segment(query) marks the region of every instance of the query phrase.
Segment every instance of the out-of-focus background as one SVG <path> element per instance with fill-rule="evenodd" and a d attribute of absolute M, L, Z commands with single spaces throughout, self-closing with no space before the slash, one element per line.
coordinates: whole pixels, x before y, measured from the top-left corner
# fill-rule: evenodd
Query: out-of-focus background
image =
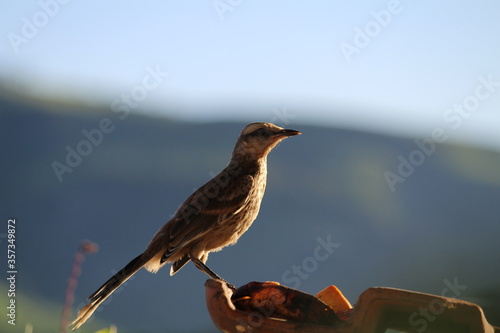
<path fill-rule="evenodd" d="M 261 120 L 302 131 L 304 135 L 286 140 L 270 155 L 268 187 L 259 218 L 237 245 L 210 256 L 209 266 L 235 285 L 270 280 L 313 293 L 335 283 L 353 304 L 366 287 L 387 286 L 459 298 L 479 304 L 492 324 L 500 325 L 500 241 L 500 63 L 498 2 L 358 1 L 354 2 L 221 0 L 190 2 L 154 1 L 131 3 L 115 2 L 41 0 L 3 3 L 0 15 L 0 111 L 2 256 L 7 257 L 7 219 L 16 217 L 16 326 L 8 325 L 5 313 L 0 323 L 1 332 L 23 332 L 32 327 L 34 332 L 57 332 L 73 257 L 83 239 L 97 243 L 100 251 L 86 257 L 76 291 L 71 316 L 86 302 L 86 297 L 142 250 L 159 227 L 165 223 L 184 199 L 227 164 L 236 138 L 246 123 Z M 215 332 L 204 304 L 204 275 L 190 264 L 172 278 L 166 269 L 154 275 L 141 271 L 105 303 L 81 332 L 91 332 L 115 324 L 120 332 Z M 10 297 L 6 280 L 2 278 L 0 300 L 4 313 Z"/>

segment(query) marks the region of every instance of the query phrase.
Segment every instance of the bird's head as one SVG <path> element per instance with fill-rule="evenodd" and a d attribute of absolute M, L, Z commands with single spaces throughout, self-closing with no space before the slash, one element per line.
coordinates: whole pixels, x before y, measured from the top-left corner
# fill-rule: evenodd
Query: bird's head
<path fill-rule="evenodd" d="M 285 129 L 270 123 L 264 122 L 256 122 L 248 125 L 243 129 L 234 149 L 233 156 L 235 155 L 244 156 L 256 159 L 264 157 L 283 139 L 288 138 L 286 137 L 302 134 L 298 131 L 289 129 Z"/>

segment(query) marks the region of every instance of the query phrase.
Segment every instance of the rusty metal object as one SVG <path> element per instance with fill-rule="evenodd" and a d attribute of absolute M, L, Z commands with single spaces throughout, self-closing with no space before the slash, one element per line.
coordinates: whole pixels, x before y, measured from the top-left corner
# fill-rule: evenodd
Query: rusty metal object
<path fill-rule="evenodd" d="M 225 333 L 233 332 L 238 333 L 246 332 L 261 333 L 377 333 L 381 332 L 470 333 L 500 333 L 500 328 L 491 326 L 487 321 L 480 307 L 474 304 L 456 299 L 389 288 L 370 288 L 361 294 L 354 308 L 348 310 L 350 315 L 336 316 L 329 316 L 330 310 L 324 310 L 325 302 L 311 300 L 314 296 L 274 283 L 266 283 L 252 282 L 238 289 L 234 294 L 222 281 L 209 280 L 205 283 L 207 306 L 212 320 L 217 328 Z"/>

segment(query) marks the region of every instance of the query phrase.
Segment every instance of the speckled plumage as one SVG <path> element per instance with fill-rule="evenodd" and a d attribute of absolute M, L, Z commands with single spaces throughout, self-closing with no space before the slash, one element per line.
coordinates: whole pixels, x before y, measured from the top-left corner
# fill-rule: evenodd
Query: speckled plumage
<path fill-rule="evenodd" d="M 205 265 L 210 252 L 218 251 L 227 246 L 235 244 L 239 238 L 252 224 L 257 217 L 265 190 L 267 174 L 267 155 L 281 140 L 289 136 L 300 134 L 298 131 L 285 129 L 269 123 L 252 123 L 245 127 L 237 141 L 230 162 L 226 168 L 187 198 L 174 215 L 155 235 L 143 253 L 134 259 L 89 297 L 90 303 L 80 310 L 79 314 L 72 324 L 74 329 L 79 328 L 92 314 L 99 305 L 116 289 L 142 267 L 151 272 L 156 272 L 167 263 L 172 263 L 170 274 L 174 274 L 190 261 L 212 278 L 224 280 Z"/>

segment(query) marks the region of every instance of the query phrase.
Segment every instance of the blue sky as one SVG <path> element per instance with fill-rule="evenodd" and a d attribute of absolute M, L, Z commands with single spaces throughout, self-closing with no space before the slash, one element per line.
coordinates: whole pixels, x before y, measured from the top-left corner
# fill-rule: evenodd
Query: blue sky
<path fill-rule="evenodd" d="M 151 68 L 157 68 L 169 74 L 141 97 L 139 110 L 151 107 L 158 112 L 182 118 L 208 120 L 235 119 L 271 121 L 279 112 L 289 114 L 288 122 L 346 126 L 411 136 L 430 136 L 435 128 L 443 128 L 451 138 L 500 149 L 500 38 L 499 1 L 351 1 L 247 1 L 243 0 L 197 1 L 146 1 L 142 2 L 41 0 L 37 1 L 3 1 L 0 17 L 0 77 L 36 94 L 68 95 L 87 100 L 97 100 L 109 104 L 142 85 Z"/>

